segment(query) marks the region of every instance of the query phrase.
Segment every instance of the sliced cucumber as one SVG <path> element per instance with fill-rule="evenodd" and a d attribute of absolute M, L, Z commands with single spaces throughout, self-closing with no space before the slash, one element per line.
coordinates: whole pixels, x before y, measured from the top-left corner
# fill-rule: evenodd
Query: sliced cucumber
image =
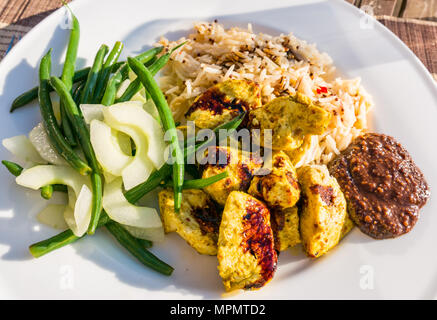
<path fill-rule="evenodd" d="M 38 164 L 44 164 L 48 162 L 43 159 L 27 137 L 24 135 L 20 135 L 9 138 L 3 139 L 2 142 L 3 146 L 15 156 L 19 159 L 25 162 L 30 162 Z"/>
<path fill-rule="evenodd" d="M 67 229 L 68 227 L 63 214 L 67 206 L 62 204 L 50 204 L 37 214 L 37 220 L 41 223 L 48 226 L 56 229 L 63 230 Z"/>
<path fill-rule="evenodd" d="M 90 186 L 90 181 L 88 177 L 81 175 L 71 167 L 51 165 L 40 165 L 24 170 L 16 179 L 16 184 L 36 190 L 46 185 L 55 184 L 63 184 L 71 187 L 74 191 L 76 195 L 78 195 L 83 185 Z"/>
<path fill-rule="evenodd" d="M 40 123 L 30 131 L 29 135 L 29 139 L 32 144 L 43 159 L 50 163 L 58 165 L 67 165 L 67 163 L 51 145 L 50 140 L 45 129 L 43 124 Z"/>
<path fill-rule="evenodd" d="M 116 140 L 120 147 L 123 152 L 124 153 L 129 156 L 132 156 L 132 144 L 131 139 L 129 136 L 122 132 L 118 131 L 116 131 Z"/>
<path fill-rule="evenodd" d="M 109 184 L 105 184 L 103 199 L 103 207 L 111 219 L 121 224 L 142 229 L 147 229 L 162 228 L 162 222 L 155 208 L 151 208 L 134 206 L 128 202 L 124 196 L 122 188 L 122 178 L 118 178 Z"/>
<path fill-rule="evenodd" d="M 159 122 L 160 122 L 160 117 L 157 109 L 152 99 L 149 99 L 148 101 L 144 103 L 143 107 L 146 112 L 150 114 L 153 118 Z"/>
<path fill-rule="evenodd" d="M 123 169 L 135 158 L 127 155 L 121 148 L 117 132 L 103 122 L 98 120 L 92 120 L 90 124 L 90 139 L 96 155 L 97 159 L 104 170 L 115 176 L 121 176 Z"/>
<path fill-rule="evenodd" d="M 77 236 L 81 236 L 85 234 L 88 228 L 91 219 L 92 201 L 92 192 L 88 186 L 84 184 L 78 196 L 74 206 L 73 213 L 73 217 L 66 217 L 64 212 L 64 217 L 68 225 L 73 232 Z M 71 214 L 71 210 L 67 211 Z"/>
<path fill-rule="evenodd" d="M 123 225 L 124 228 L 134 237 L 140 239 L 149 240 L 155 242 L 160 242 L 164 241 L 165 236 L 163 227 L 153 228 L 140 228 Z"/>
<path fill-rule="evenodd" d="M 166 145 L 164 141 L 164 134 L 162 129 L 158 122 L 148 113 L 142 108 L 142 103 L 136 104 L 132 101 L 127 103 L 121 103 L 108 107 L 103 110 L 105 122 L 112 127 L 119 126 L 128 126 L 138 131 L 146 138 L 148 143 L 147 154 L 149 158 L 158 170 L 164 163 L 164 152 Z M 134 140 L 136 144 L 138 143 Z"/>
<path fill-rule="evenodd" d="M 148 157 L 147 150 L 147 141 L 145 137 L 136 130 L 130 127 L 126 126 L 119 126 L 117 129 L 125 133 L 131 137 L 135 143 L 136 149 L 135 155 L 132 160 L 123 170 L 121 176 L 122 176 L 124 185 L 126 189 L 130 189 L 147 180 L 152 172 L 156 169 L 153 164 Z"/>
<path fill-rule="evenodd" d="M 87 124 L 90 124 L 92 120 L 98 120 L 103 121 L 103 110 L 106 106 L 99 104 L 81 104 L 80 106 L 84 119 Z"/>
<path fill-rule="evenodd" d="M 103 171 L 103 175 L 105 180 L 105 183 L 109 183 L 116 179 L 118 177 L 116 176 L 115 176 L 109 173 L 110 172 Z"/>

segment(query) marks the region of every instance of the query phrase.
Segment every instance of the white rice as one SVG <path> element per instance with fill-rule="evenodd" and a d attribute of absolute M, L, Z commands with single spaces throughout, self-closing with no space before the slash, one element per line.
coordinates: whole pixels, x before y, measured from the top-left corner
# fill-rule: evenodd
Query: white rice
<path fill-rule="evenodd" d="M 306 95 L 316 104 L 331 112 L 332 120 L 327 131 L 323 134 L 317 137 L 318 143 L 313 143 L 305 156 L 305 161 L 300 161 L 299 165 L 327 163 L 337 154 L 348 146 L 352 140 L 367 129 L 367 114 L 373 104 L 372 99 L 362 87 L 359 79 L 345 80 L 336 76 L 332 60 L 326 53 L 320 53 L 315 46 L 296 38 L 292 33 L 275 37 L 265 34 L 256 34 L 252 32 L 252 26 L 248 24 L 248 29 L 232 28 L 225 30 L 221 24 L 202 22 L 195 24 L 193 33 L 172 43 L 163 37 L 158 43 L 170 48 L 188 40 L 184 46 L 173 54 L 169 62 L 161 72 L 160 85 L 167 98 L 176 119 L 180 121 L 196 97 L 215 84 L 227 79 L 246 79 L 257 82 L 262 87 L 262 100 L 264 104 L 281 95 L 292 95 L 297 91 Z"/>

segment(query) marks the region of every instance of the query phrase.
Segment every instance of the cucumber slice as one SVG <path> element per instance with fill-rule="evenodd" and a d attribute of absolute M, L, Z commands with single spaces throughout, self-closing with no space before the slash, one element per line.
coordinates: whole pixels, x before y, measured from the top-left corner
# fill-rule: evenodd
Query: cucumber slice
<path fill-rule="evenodd" d="M 120 147 L 117 132 L 103 122 L 98 120 L 92 120 L 90 124 L 90 139 L 98 161 L 104 170 L 115 176 L 120 176 L 123 170 L 134 158 L 134 157 L 126 155 Z"/>
<path fill-rule="evenodd" d="M 9 138 L 3 139 L 2 142 L 3 146 L 10 152 L 19 159 L 25 162 L 30 162 L 38 164 L 44 164 L 48 162 L 43 159 L 27 137 L 24 135 L 20 135 Z"/>
<path fill-rule="evenodd" d="M 153 228 L 140 228 L 124 225 L 122 226 L 134 237 L 140 239 L 149 240 L 155 242 L 163 242 L 165 237 L 163 227 Z"/>
<path fill-rule="evenodd" d="M 36 190 L 46 185 L 55 184 L 63 184 L 71 187 L 74 191 L 76 195 L 78 195 L 83 185 L 90 187 L 90 181 L 88 177 L 81 175 L 71 167 L 51 165 L 40 165 L 24 170 L 16 179 L 16 184 Z"/>
<path fill-rule="evenodd" d="M 92 196 L 89 178 L 81 175 L 72 168 L 67 166 L 45 165 L 39 165 L 23 171 L 16 179 L 17 184 L 26 187 L 37 190 L 43 186 L 51 184 L 62 184 L 70 186 L 68 196 L 69 202 L 64 212 L 64 218 L 66 223 L 76 236 L 82 236 L 87 230 L 91 218 Z"/>
<path fill-rule="evenodd" d="M 103 171 L 103 175 L 105 180 L 105 183 L 109 183 L 116 179 L 118 177 L 116 176 L 115 176 L 109 173 L 110 172 Z"/>
<path fill-rule="evenodd" d="M 51 145 L 50 140 L 45 129 L 43 124 L 40 123 L 30 131 L 29 135 L 29 139 L 32 144 L 42 158 L 48 162 L 53 164 L 60 165 L 67 165 L 67 163 Z"/>
<path fill-rule="evenodd" d="M 148 145 L 147 154 L 150 159 L 156 168 L 159 169 L 164 163 L 164 151 L 166 147 L 164 140 L 164 134 L 162 129 L 158 122 L 148 113 L 143 109 L 141 103 L 134 104 L 134 101 L 126 103 L 121 103 L 108 107 L 103 110 L 105 122 L 112 127 L 119 125 L 131 127 L 139 132 L 147 139 Z M 138 143 L 134 140 L 136 144 Z"/>
<path fill-rule="evenodd" d="M 141 134 L 138 131 L 127 126 L 116 126 L 117 129 L 123 132 L 131 137 L 134 142 L 136 146 L 136 151 L 132 161 L 124 168 L 121 174 L 125 188 L 128 190 L 147 180 L 150 175 L 155 169 L 153 164 L 148 157 L 147 150 L 147 139 Z"/>
<path fill-rule="evenodd" d="M 67 229 L 68 227 L 63 214 L 67 206 L 62 204 L 50 204 L 37 214 L 37 220 L 41 223 L 48 226 L 56 229 L 63 230 Z"/>
<path fill-rule="evenodd" d="M 160 117 L 157 109 L 152 99 L 149 99 L 143 106 L 144 110 L 148 113 L 156 120 L 159 122 L 160 122 Z"/>
<path fill-rule="evenodd" d="M 80 237 L 85 234 L 88 228 L 91 219 L 92 201 L 92 192 L 88 186 L 84 184 L 81 189 L 74 206 L 73 212 L 73 216 L 70 216 L 71 212 L 71 208 L 69 205 L 68 215 L 66 216 L 64 211 L 64 217 L 68 225 L 75 235 Z"/>
<path fill-rule="evenodd" d="M 109 184 L 105 184 L 103 199 L 103 207 L 110 218 L 118 223 L 129 226 L 144 229 L 162 228 L 162 223 L 156 209 L 152 208 L 134 206 L 125 199 L 122 189 L 122 178 L 118 178 Z"/>
<path fill-rule="evenodd" d="M 92 193 L 87 185 L 83 185 L 77 197 L 73 189 L 69 187 L 68 194 L 69 201 L 65 209 L 63 216 L 65 221 L 67 225 L 72 231 L 76 236 L 80 236 L 84 235 L 88 228 L 90 221 L 91 217 L 92 203 Z"/>
<path fill-rule="evenodd" d="M 117 131 L 116 130 L 117 142 L 119 145 L 122 152 L 129 156 L 132 156 L 132 145 L 131 138 L 123 132 Z"/>
<path fill-rule="evenodd" d="M 92 120 L 98 120 L 103 121 L 103 110 L 106 106 L 99 104 L 81 104 L 80 106 L 84 119 L 87 124 L 90 124 Z"/>

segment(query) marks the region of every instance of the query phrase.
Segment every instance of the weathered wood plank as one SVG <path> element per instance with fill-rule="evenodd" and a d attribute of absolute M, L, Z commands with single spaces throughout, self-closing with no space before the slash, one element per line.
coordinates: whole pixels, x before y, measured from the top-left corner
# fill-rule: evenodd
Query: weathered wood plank
<path fill-rule="evenodd" d="M 376 15 L 393 15 L 395 7 L 398 1 L 399 0 L 362 0 L 361 3 L 361 9 L 365 6 L 370 6 L 373 10 L 373 14 Z"/>
<path fill-rule="evenodd" d="M 402 17 L 407 18 L 413 18 L 424 19 L 435 20 L 437 16 L 437 0 L 407 0 L 407 2 Z"/>
<path fill-rule="evenodd" d="M 400 17 L 403 13 L 404 8 L 405 10 L 406 2 L 407 0 L 398 0 L 396 4 L 394 9 L 393 16 L 398 17 Z"/>

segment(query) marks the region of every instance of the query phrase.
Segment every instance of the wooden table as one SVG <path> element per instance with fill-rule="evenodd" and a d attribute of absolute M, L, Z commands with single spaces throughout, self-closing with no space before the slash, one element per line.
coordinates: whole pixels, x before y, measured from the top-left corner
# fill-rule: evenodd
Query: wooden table
<path fill-rule="evenodd" d="M 433 21 L 437 21 L 437 0 L 345 0 L 367 11 L 371 10 L 375 16 L 385 15 L 404 18 L 410 18 Z"/>

